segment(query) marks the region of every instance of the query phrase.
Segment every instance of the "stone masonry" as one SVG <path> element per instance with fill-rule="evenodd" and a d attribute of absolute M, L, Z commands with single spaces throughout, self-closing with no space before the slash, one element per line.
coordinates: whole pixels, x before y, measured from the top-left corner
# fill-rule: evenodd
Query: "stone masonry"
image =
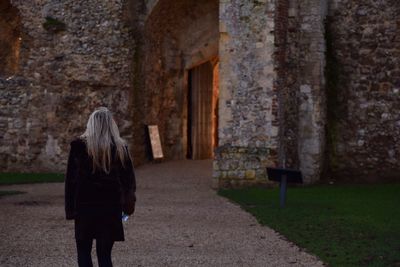
<path fill-rule="evenodd" d="M 329 33 L 329 43 L 327 57 L 329 63 L 328 70 L 327 102 L 328 112 L 328 141 L 327 158 L 329 168 L 328 173 L 333 177 L 350 181 L 359 180 L 367 181 L 390 180 L 399 180 L 400 160 L 400 3 L 394 0 L 378 1 L 369 0 L 358 3 L 346 0 L 330 1 L 329 15 L 327 26 Z"/>
<path fill-rule="evenodd" d="M 219 118 L 220 122 L 219 133 L 219 147 L 216 152 L 216 158 L 214 166 L 214 177 L 218 179 L 221 186 L 238 185 L 255 182 L 262 182 L 265 178 L 265 166 L 277 165 L 278 137 L 277 95 L 273 85 L 275 76 L 273 56 L 274 50 L 274 1 L 250 1 L 246 2 L 238 1 L 220 1 L 220 8 L 220 95 Z"/>
<path fill-rule="evenodd" d="M 0 3 L 0 171 L 64 171 L 70 140 L 84 131 L 89 114 L 98 106 L 107 106 L 113 111 L 123 137 L 128 141 L 136 165 L 149 161 L 149 151 L 146 124 L 158 124 L 166 160 L 185 158 L 188 144 L 188 70 L 205 61 L 219 62 L 218 146 L 215 151 L 213 180 L 216 186 L 239 186 L 266 183 L 265 167 L 270 166 L 285 166 L 302 170 L 307 184 L 324 179 L 383 181 L 389 179 L 398 180 L 400 145 L 400 7 L 397 0 L 374 1 L 326 0 L 118 0 L 112 1 L 42 0 L 38 1 L 6 0 Z"/>
<path fill-rule="evenodd" d="M 1 135 L 0 164 L 2 171 L 60 171 L 64 169 L 71 139 L 83 132 L 88 116 L 97 106 L 104 105 L 109 107 L 116 113 L 122 134 L 130 141 L 128 133 L 132 123 L 130 119 L 128 99 L 130 91 L 130 45 L 128 30 L 121 19 L 123 3 L 118 1 L 100 3 L 96 1 L 24 1 L 14 0 L 10 3 L 18 10 L 17 15 L 21 21 L 19 32 L 21 45 L 17 72 L 2 73 L 0 81 L 0 99 L 1 103 L 0 126 Z M 65 29 L 45 29 L 46 17 L 54 19 L 54 24 L 65 25 Z"/>

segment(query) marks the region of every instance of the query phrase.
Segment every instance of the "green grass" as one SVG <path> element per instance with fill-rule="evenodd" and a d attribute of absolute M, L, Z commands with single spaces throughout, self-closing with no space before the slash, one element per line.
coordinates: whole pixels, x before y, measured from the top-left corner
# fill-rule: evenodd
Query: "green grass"
<path fill-rule="evenodd" d="M 0 173 L 0 185 L 16 184 L 37 183 L 61 182 L 65 181 L 64 180 L 64 176 L 63 174 L 55 173 Z"/>
<path fill-rule="evenodd" d="M 279 209 L 279 189 L 251 188 L 236 190 L 220 190 L 219 194 L 230 199 L 239 204 L 246 210 L 255 216 L 260 223 L 271 227 L 299 246 L 316 255 L 330 266 L 400 266 L 400 184 L 390 185 L 368 185 L 318 186 L 299 188 L 288 188 L 287 206 L 283 209 Z"/>
<path fill-rule="evenodd" d="M 20 191 L 0 191 L 0 199 L 5 196 L 10 195 L 21 194 L 25 192 Z"/>

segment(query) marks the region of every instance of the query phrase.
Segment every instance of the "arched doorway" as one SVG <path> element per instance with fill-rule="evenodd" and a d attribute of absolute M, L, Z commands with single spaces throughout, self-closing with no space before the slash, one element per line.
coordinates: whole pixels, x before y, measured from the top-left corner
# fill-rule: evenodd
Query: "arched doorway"
<path fill-rule="evenodd" d="M 142 67 L 144 90 L 144 124 L 154 124 L 158 125 L 165 156 L 168 159 L 204 159 L 213 157 L 213 149 L 218 143 L 217 132 L 218 74 L 218 45 L 219 41 L 218 0 L 207 0 L 203 1 L 189 0 L 179 0 L 173 1 L 161 0 L 152 4 L 151 13 L 147 16 L 144 27 L 144 36 L 142 56 Z"/>

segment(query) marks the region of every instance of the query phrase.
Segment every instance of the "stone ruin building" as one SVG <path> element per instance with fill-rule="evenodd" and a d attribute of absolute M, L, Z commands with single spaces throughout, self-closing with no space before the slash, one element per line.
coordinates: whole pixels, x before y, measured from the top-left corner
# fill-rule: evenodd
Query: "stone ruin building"
<path fill-rule="evenodd" d="M 113 111 L 123 137 L 129 142 L 136 165 L 149 161 L 149 149 L 146 125 L 158 125 L 166 160 L 187 159 L 213 159 L 214 186 L 238 186 L 265 182 L 266 166 L 283 166 L 302 169 L 307 184 L 326 179 L 336 179 L 352 181 L 384 181 L 399 178 L 400 160 L 400 2 L 396 0 L 112 0 L 63 0 L 0 0 L 0 171 L 17 172 L 64 171 L 70 140 L 84 131 L 89 114 L 98 106 L 107 106 Z"/>

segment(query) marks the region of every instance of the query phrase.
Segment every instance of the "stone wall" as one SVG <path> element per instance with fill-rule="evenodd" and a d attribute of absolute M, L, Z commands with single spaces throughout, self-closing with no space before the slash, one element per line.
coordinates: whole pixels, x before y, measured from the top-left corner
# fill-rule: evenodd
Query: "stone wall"
<path fill-rule="evenodd" d="M 329 43 L 327 56 L 328 64 L 327 70 L 328 78 L 328 154 L 328 163 L 329 171 L 335 178 L 343 180 L 366 180 L 371 181 L 391 179 L 399 180 L 400 162 L 400 18 L 400 6 L 398 1 L 394 0 L 377 1 L 369 0 L 363 1 L 331 0 L 328 24 L 328 35 Z"/>
<path fill-rule="evenodd" d="M 187 142 L 187 74 L 189 69 L 205 61 L 219 57 L 219 114 L 218 147 L 215 152 L 213 181 L 221 186 L 236 186 L 266 182 L 265 166 L 283 166 L 302 169 L 306 183 L 317 182 L 325 166 L 324 178 L 375 180 L 398 179 L 400 145 L 400 6 L 396 0 L 373 1 L 326 0 L 208 0 L 204 1 L 186 0 L 169 0 L 63 1 L 36 1 L 10 0 L 0 2 L 0 61 L 0 171 L 64 171 L 70 139 L 83 133 L 89 114 L 98 106 L 108 106 L 115 114 L 122 135 L 131 146 L 135 163 L 147 162 L 146 124 L 158 124 L 166 159 L 185 158 Z M 329 3 L 329 17 L 325 20 Z"/>
<path fill-rule="evenodd" d="M 14 76 L 10 77 L 4 75 L 0 76 L 0 99 L 1 103 L 0 124 L 1 135 L 0 144 L 0 167 L 2 171 L 64 171 L 70 140 L 83 132 L 89 115 L 96 107 L 103 105 L 114 111 L 122 134 L 130 143 L 132 139 L 130 111 L 130 87 L 131 39 L 123 17 L 123 1 L 104 2 L 92 1 L 30 1 L 14 0 L 10 3 L 21 15 L 21 45 L 17 71 Z"/>
<path fill-rule="evenodd" d="M 233 186 L 254 183 L 266 183 L 265 166 L 277 165 L 278 139 L 278 113 L 277 94 L 274 88 L 275 73 L 273 56 L 274 52 L 274 19 L 275 1 L 270 0 L 262 1 L 245 1 L 234 0 L 230 1 L 220 1 L 220 88 L 219 111 L 219 145 L 214 163 L 214 177 L 221 186 Z"/>

